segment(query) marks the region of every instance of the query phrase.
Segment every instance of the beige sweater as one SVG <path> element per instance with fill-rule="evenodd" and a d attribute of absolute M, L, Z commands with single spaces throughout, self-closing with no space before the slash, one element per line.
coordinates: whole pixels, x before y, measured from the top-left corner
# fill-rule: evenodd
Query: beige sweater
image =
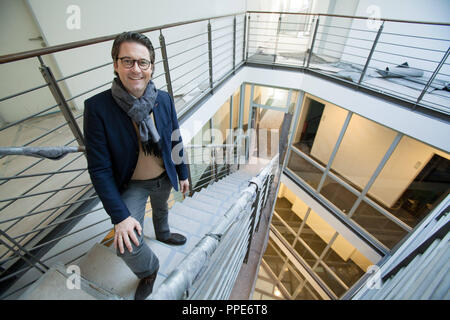
<path fill-rule="evenodd" d="M 131 180 L 144 180 L 151 179 L 157 177 L 162 174 L 165 170 L 163 159 L 157 157 L 153 155 L 146 155 L 143 151 L 142 145 L 139 139 L 138 129 L 137 125 L 133 120 L 133 124 L 135 128 L 138 140 L 139 148 L 139 154 L 137 164 L 132 176 Z"/>

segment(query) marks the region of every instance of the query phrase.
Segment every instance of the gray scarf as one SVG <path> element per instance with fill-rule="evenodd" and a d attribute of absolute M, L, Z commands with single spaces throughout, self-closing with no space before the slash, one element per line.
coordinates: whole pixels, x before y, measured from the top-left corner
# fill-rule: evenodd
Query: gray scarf
<path fill-rule="evenodd" d="M 136 98 L 130 95 L 123 86 L 119 78 L 116 77 L 113 82 L 111 89 L 113 98 L 122 110 L 138 125 L 139 136 L 145 154 L 152 154 L 156 156 L 161 157 L 160 137 L 153 120 L 150 115 L 153 110 L 157 95 L 157 91 L 152 81 L 149 82 L 143 94 L 140 98 Z"/>

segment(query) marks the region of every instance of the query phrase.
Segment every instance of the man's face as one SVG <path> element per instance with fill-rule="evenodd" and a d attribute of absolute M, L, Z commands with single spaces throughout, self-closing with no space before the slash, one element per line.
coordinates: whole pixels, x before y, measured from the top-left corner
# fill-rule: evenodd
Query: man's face
<path fill-rule="evenodd" d="M 117 72 L 122 83 L 129 93 L 138 98 L 140 98 L 144 92 L 149 81 L 150 81 L 152 73 L 153 65 L 152 65 L 146 70 L 142 70 L 139 66 L 137 61 L 134 63 L 133 68 L 126 69 L 123 63 L 120 59 L 114 62 L 114 70 Z M 147 48 L 142 44 L 135 42 L 123 42 L 120 46 L 118 58 L 127 58 L 136 60 L 143 59 L 150 61 L 150 54 Z"/>

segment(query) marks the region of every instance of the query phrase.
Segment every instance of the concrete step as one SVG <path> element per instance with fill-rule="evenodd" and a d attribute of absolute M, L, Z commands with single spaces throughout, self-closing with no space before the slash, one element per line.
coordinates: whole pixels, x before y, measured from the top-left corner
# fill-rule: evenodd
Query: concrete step
<path fill-rule="evenodd" d="M 236 192 L 240 192 L 241 190 L 245 189 L 246 185 L 244 184 L 232 184 L 225 181 L 221 181 L 221 182 L 216 183 L 217 187 L 218 187 L 229 190 Z"/>
<path fill-rule="evenodd" d="M 195 193 L 191 198 L 195 199 L 209 203 L 209 199 L 211 200 L 213 204 L 222 205 L 223 202 L 227 201 L 229 197 L 225 194 L 221 194 L 210 190 L 204 189 L 202 191 Z"/>
<path fill-rule="evenodd" d="M 233 175 L 231 176 L 227 176 L 223 178 L 226 180 L 237 181 L 241 181 L 246 180 L 250 177 L 247 177 L 247 175 L 243 176 L 244 175 Z"/>
<path fill-rule="evenodd" d="M 171 223 L 170 217 L 169 220 L 170 231 L 173 232 L 183 234 L 187 239 L 186 243 L 181 246 L 171 246 L 164 243 L 156 240 L 152 219 L 147 216 L 144 221 L 144 237 L 149 240 L 153 240 L 157 242 L 161 245 L 172 250 L 184 253 L 186 254 L 190 252 L 201 238 L 207 229 L 212 227 L 208 225 L 204 225 L 200 224 L 193 229 L 189 229 L 189 225 L 185 228 L 181 228 L 176 227 Z M 178 215 L 174 213 L 169 213 L 169 217 L 171 214 L 175 220 L 180 220 L 184 222 L 189 219 L 182 216 Z M 160 261 L 161 264 L 161 258 Z"/>
<path fill-rule="evenodd" d="M 237 191 L 240 189 L 233 185 L 223 184 L 221 183 L 223 182 L 217 182 L 213 184 L 207 186 L 208 189 L 213 188 L 210 190 L 213 190 L 217 192 L 221 192 L 221 190 L 228 192 L 232 192 L 232 193 Z"/>
<path fill-rule="evenodd" d="M 202 189 L 205 190 L 207 190 L 212 192 L 214 193 L 218 193 L 223 194 L 229 196 L 231 196 L 237 192 L 238 191 L 234 190 L 222 188 L 219 185 L 213 184 L 211 185 L 210 185 L 206 188 Z"/>
<path fill-rule="evenodd" d="M 219 181 L 214 184 L 223 185 L 224 185 L 228 187 L 229 188 L 234 188 L 237 186 L 235 185 L 240 185 L 246 182 L 244 181 L 246 180 L 238 180 L 240 181 L 234 180 L 223 179 Z"/>
<path fill-rule="evenodd" d="M 205 203 L 201 201 L 191 198 L 186 198 L 182 203 L 187 205 L 187 206 L 211 213 L 211 214 L 220 216 L 224 214 L 226 210 L 224 207 L 219 207 Z"/>
<path fill-rule="evenodd" d="M 249 185 L 247 181 L 242 181 L 239 183 L 230 183 L 226 181 L 222 181 L 224 182 L 218 183 L 218 184 L 222 189 L 224 186 L 230 188 L 228 189 L 233 189 L 235 192 L 238 191 L 242 190 Z"/>
<path fill-rule="evenodd" d="M 116 300 L 120 298 L 86 279 L 85 278 L 86 275 L 81 271 L 81 276 L 79 282 L 73 280 L 75 275 L 67 272 L 67 268 L 61 263 L 56 263 L 40 278 L 33 284 L 21 295 L 20 300 L 101 300 Z M 73 286 L 79 284 L 79 288 Z"/>
<path fill-rule="evenodd" d="M 225 201 L 226 200 L 217 199 L 209 195 L 204 194 L 203 192 L 199 192 L 194 195 L 193 198 L 194 199 L 214 206 L 221 207 Z"/>
<path fill-rule="evenodd" d="M 250 178 L 255 175 L 251 174 L 253 173 L 248 172 L 245 170 L 240 170 L 235 172 L 231 175 L 228 177 L 236 177 L 240 179 L 245 179 Z"/>
<path fill-rule="evenodd" d="M 190 207 L 185 205 L 181 202 L 176 202 L 171 209 L 171 212 L 175 213 L 194 220 L 197 222 L 204 224 L 210 225 L 214 225 L 218 218 L 210 213 L 193 208 Z"/>
<path fill-rule="evenodd" d="M 236 192 L 227 192 L 229 191 L 223 192 L 222 190 L 218 189 L 214 190 L 210 188 L 205 188 L 207 189 L 202 190 L 202 194 L 203 194 L 212 198 L 221 200 L 228 201 L 233 198 L 239 193 Z"/>
<path fill-rule="evenodd" d="M 96 244 L 79 262 L 79 266 L 81 270 L 81 274 L 86 278 L 103 288 L 125 299 L 130 300 L 134 299 L 134 294 L 139 281 L 139 280 L 129 268 L 122 259 L 117 256 L 113 247 L 106 247 L 100 244 Z M 160 261 L 164 263 L 168 255 L 161 251 L 155 246 L 151 246 L 152 249 L 158 257 Z M 158 274 L 154 287 L 155 289 L 164 281 L 165 277 L 160 271 Z"/>

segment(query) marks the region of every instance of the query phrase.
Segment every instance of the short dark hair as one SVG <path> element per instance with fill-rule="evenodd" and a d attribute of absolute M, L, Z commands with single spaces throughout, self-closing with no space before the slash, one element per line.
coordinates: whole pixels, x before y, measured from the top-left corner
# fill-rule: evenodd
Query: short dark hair
<path fill-rule="evenodd" d="M 118 35 L 115 39 L 112 46 L 111 55 L 114 63 L 118 58 L 120 49 L 120 45 L 124 42 L 136 42 L 143 45 L 148 49 L 150 57 L 151 64 L 154 65 L 155 59 L 155 52 L 152 44 L 149 38 L 143 34 L 136 32 L 132 31 L 130 32 L 124 32 Z M 115 76 L 119 75 L 114 71 Z"/>

